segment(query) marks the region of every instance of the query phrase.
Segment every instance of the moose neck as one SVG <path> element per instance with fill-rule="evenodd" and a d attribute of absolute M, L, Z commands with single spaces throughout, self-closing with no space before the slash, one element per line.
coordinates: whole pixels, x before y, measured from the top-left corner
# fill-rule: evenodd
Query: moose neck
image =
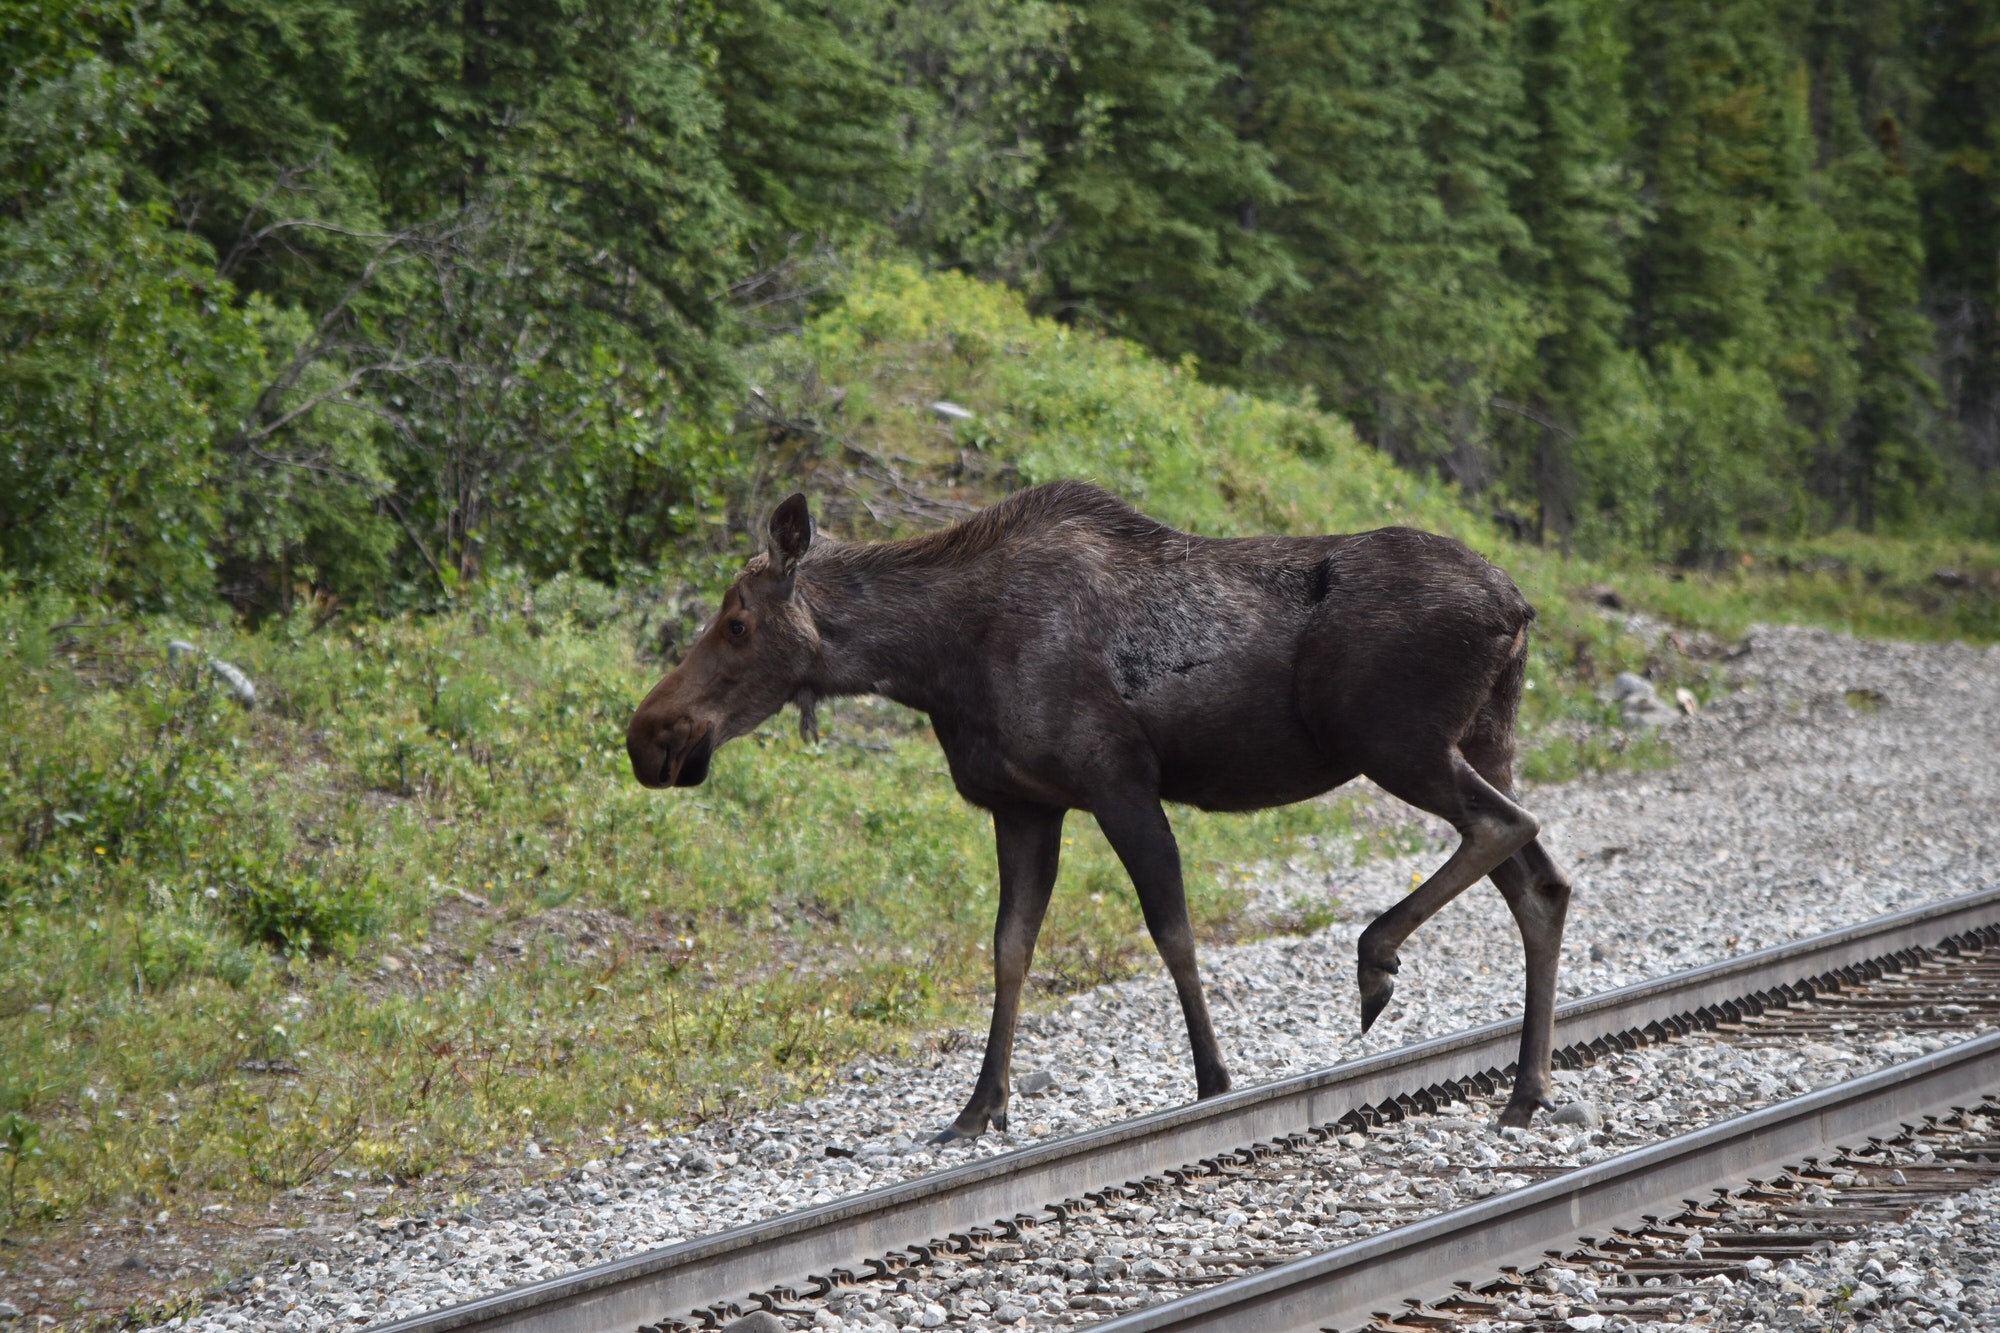
<path fill-rule="evenodd" d="M 810 687 L 823 696 L 875 693 L 928 713 L 941 706 L 950 647 L 940 621 L 962 624 L 974 581 L 964 563 L 941 550 L 934 538 L 876 544 L 821 543 L 800 566 L 798 587 L 812 614 L 821 640 L 820 658 Z"/>

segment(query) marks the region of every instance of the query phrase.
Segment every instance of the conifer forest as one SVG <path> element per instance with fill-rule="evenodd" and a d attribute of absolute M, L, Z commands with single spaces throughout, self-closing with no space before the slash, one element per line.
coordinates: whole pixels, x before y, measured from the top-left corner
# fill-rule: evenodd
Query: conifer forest
<path fill-rule="evenodd" d="M 7 0 L 0 142 L 0 563 L 13 581 L 160 609 L 221 602 L 257 616 L 278 609 L 302 583 L 359 606 L 421 609 L 496 566 L 616 580 L 705 535 L 713 513 L 744 503 L 748 351 L 794 331 L 856 265 L 894 260 L 1008 285 L 1038 314 L 1126 339 L 1229 390 L 1324 408 L 1401 466 L 1452 483 L 1516 537 L 1566 551 L 1630 550 L 1687 568 L 1724 560 L 1745 535 L 1861 530 L 2000 536 L 2000 4 L 1987 0 L 605 0 L 585 5 L 496 0 Z"/>

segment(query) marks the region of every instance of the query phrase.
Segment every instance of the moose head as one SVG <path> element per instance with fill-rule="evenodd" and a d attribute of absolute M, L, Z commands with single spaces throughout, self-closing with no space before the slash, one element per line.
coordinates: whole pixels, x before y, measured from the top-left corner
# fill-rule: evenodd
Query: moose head
<path fill-rule="evenodd" d="M 800 704 L 802 729 L 812 734 L 814 695 L 805 684 L 819 650 L 819 636 L 810 613 L 796 594 L 798 565 L 816 537 L 805 495 L 794 493 L 777 507 L 769 522 L 769 548 L 749 561 L 721 602 L 719 610 L 684 657 L 646 696 L 628 724 L 627 748 L 636 779 L 649 788 L 697 786 L 705 780 L 713 753 L 728 741 L 748 733 L 794 699 Z"/>

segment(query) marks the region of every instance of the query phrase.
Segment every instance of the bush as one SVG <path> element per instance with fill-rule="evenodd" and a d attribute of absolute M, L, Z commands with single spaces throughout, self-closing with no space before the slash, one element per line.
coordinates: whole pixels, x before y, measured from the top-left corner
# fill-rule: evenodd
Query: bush
<path fill-rule="evenodd" d="M 229 915 L 247 939 L 299 956 L 334 953 L 349 954 L 374 924 L 381 910 L 382 894 L 372 875 L 356 872 L 333 880 L 311 870 L 260 865 L 240 858 L 226 871 L 226 886 L 221 895 Z"/>

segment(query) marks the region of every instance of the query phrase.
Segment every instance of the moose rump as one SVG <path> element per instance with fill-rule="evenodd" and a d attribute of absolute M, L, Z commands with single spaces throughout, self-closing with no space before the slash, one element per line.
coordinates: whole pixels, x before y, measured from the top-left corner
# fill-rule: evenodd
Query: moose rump
<path fill-rule="evenodd" d="M 1395 796 L 1451 822 L 1463 841 L 1442 867 L 1362 933 L 1357 962 L 1364 1030 L 1390 1001 L 1401 941 L 1460 891 L 1488 874 L 1508 900 L 1528 949 L 1527 1001 L 1519 1074 L 1502 1122 L 1522 1125 L 1547 1100 L 1555 973 L 1569 885 L 1536 840 L 1537 823 L 1511 799 L 1514 732 L 1532 610 L 1506 575 L 1457 541 L 1408 529 L 1308 538 L 1202 539 L 1155 522 L 1094 487 L 1059 482 L 1022 492 L 950 529 L 906 542 L 855 545 L 818 538 L 803 495 L 786 500 L 772 517 L 770 549 L 749 563 L 686 658 L 647 695 L 627 730 L 635 776 L 654 787 L 698 783 L 719 747 L 795 700 L 808 727 L 818 698 L 873 691 L 929 714 L 960 794 L 993 814 L 1001 891 L 995 942 L 996 1001 L 984 1065 L 967 1106 L 941 1139 L 1005 1128 L 1011 1052 L 1020 993 L 1055 879 L 1066 812 L 1090 811 L 1127 869 L 1186 1016 L 1199 1096 L 1230 1086 L 1200 983 L 1178 852 L 1162 801 L 1237 812 L 1308 800 L 1364 773 Z"/>

